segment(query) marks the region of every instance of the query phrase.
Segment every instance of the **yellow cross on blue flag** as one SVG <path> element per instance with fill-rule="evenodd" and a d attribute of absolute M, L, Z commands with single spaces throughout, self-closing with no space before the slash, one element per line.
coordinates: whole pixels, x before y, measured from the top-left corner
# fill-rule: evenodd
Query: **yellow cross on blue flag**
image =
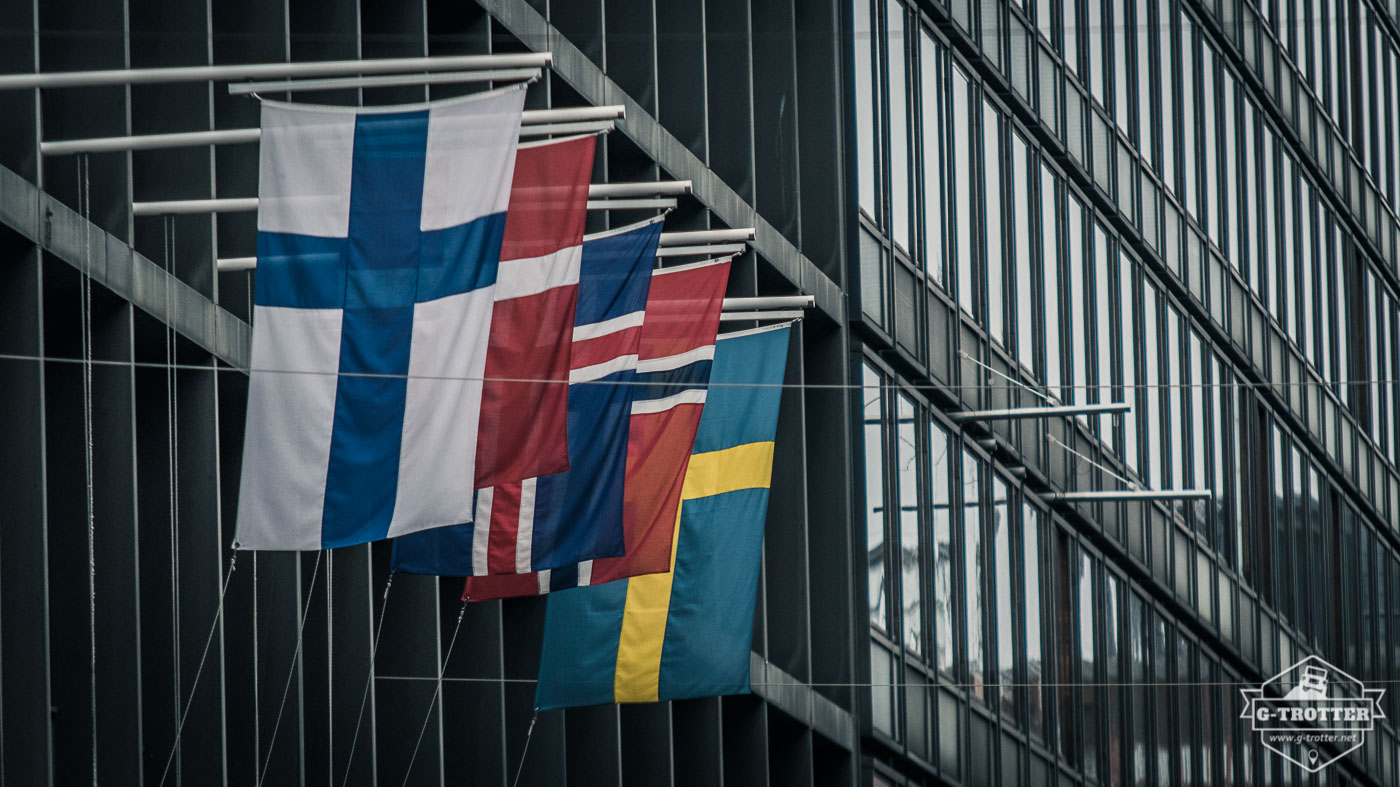
<path fill-rule="evenodd" d="M 715 347 L 710 387 L 684 482 L 681 505 L 672 546 L 671 571 L 556 592 L 549 597 L 535 706 L 542 709 L 629 702 L 651 702 L 748 692 L 753 620 L 779 410 L 790 332 L 787 324 L 720 336 Z"/>

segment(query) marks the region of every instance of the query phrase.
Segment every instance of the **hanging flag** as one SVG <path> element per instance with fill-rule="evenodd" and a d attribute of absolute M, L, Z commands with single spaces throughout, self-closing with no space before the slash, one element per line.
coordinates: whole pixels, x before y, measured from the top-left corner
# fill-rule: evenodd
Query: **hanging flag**
<path fill-rule="evenodd" d="M 720 311 L 730 266 L 727 259 L 654 271 L 644 320 L 626 453 L 622 528 L 625 551 L 613 557 L 573 562 L 528 576 L 471 576 L 464 589 L 464 599 L 478 600 L 540 594 L 555 589 L 606 582 L 623 577 L 666 571 L 669 565 L 671 536 L 686 470 L 706 396 Z"/>
<path fill-rule="evenodd" d="M 263 103 L 252 356 L 236 544 L 247 549 L 317 549 L 354 544 L 470 520 L 476 442 L 494 287 L 525 91 L 523 85 L 412 110 L 319 108 L 271 102 Z"/>
<path fill-rule="evenodd" d="M 579 587 L 552 594 L 549 598 L 535 705 L 540 709 L 627 702 L 651 702 L 749 692 L 751 636 L 779 408 L 790 330 L 784 325 L 723 336 L 716 344 L 712 384 L 687 474 L 679 516 L 675 519 L 669 571 L 591 587 Z"/>
<path fill-rule="evenodd" d="M 567 431 L 568 386 L 559 382 L 568 378 L 587 200 L 596 136 L 521 145 L 517 153 L 496 284 L 482 400 L 475 472 L 475 489 L 568 470 L 569 464 Z"/>
<path fill-rule="evenodd" d="M 393 569 L 410 573 L 462 576 L 534 570 L 622 552 L 623 486 L 630 413 L 643 316 L 664 217 L 584 238 L 574 327 L 568 403 L 569 471 L 478 490 L 476 519 L 472 523 L 426 531 L 394 540 Z"/>

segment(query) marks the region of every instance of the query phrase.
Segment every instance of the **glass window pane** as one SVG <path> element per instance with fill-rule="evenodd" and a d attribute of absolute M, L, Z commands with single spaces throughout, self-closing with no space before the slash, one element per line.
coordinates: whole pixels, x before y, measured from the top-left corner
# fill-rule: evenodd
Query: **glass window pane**
<path fill-rule="evenodd" d="M 1223 248 L 1219 207 L 1219 185 L 1217 151 L 1217 141 L 1219 133 L 1216 123 L 1216 59 L 1209 43 L 1203 41 L 1201 56 L 1201 68 L 1200 101 L 1202 116 L 1201 133 L 1203 140 L 1204 171 L 1205 175 L 1205 220 L 1210 238 L 1218 248 Z"/>
<path fill-rule="evenodd" d="M 1119 332 L 1112 326 L 1110 316 L 1111 305 L 1108 257 L 1108 237 L 1097 221 L 1094 226 L 1094 245 L 1096 305 L 1096 331 L 1093 345 L 1098 362 L 1096 402 L 1107 403 L 1111 401 L 1113 346 L 1118 342 Z M 1109 449 L 1113 449 L 1115 442 L 1112 426 L 1115 416 L 1103 415 L 1098 418 L 1099 435 Z"/>
<path fill-rule="evenodd" d="M 1158 13 L 1167 19 L 1159 27 L 1159 41 L 1158 52 L 1161 69 L 1160 90 L 1159 94 L 1161 101 L 1161 121 L 1158 125 L 1162 132 L 1163 168 L 1164 180 L 1169 191 L 1176 194 L 1178 187 L 1178 172 L 1175 147 L 1176 143 L 1175 126 L 1177 116 L 1175 86 L 1177 75 L 1173 61 L 1170 11 L 1164 6 L 1158 6 Z"/>
<path fill-rule="evenodd" d="M 1063 54 L 1066 65 L 1070 73 L 1077 75 L 1079 68 L 1079 35 L 1081 27 L 1079 19 L 1078 6 L 1078 0 L 1061 0 L 1061 6 L 1063 14 Z"/>
<path fill-rule="evenodd" d="M 987 278 L 986 287 L 988 308 L 987 325 L 993 339 L 1005 347 L 1003 302 L 1005 295 L 1002 283 L 1003 241 L 1005 234 L 1001 221 L 1002 211 L 1001 163 L 1003 156 L 1000 143 L 1000 117 L 991 104 L 983 101 L 984 224 L 986 256 L 985 263 Z"/>
<path fill-rule="evenodd" d="M 1118 400 L 1131 404 L 1131 411 L 1121 416 L 1124 426 L 1124 439 L 1123 454 L 1128 470 L 1136 472 L 1138 468 L 1137 417 L 1139 397 L 1136 385 L 1136 351 L 1141 341 L 1134 329 L 1134 312 L 1135 298 L 1132 285 L 1132 274 L 1135 264 L 1127 255 L 1120 252 L 1119 257 L 1120 317 L 1121 325 L 1120 332 L 1114 339 L 1122 349 L 1122 379 L 1123 391 Z"/>
<path fill-rule="evenodd" d="M 874 49 L 872 42 L 871 8 L 868 0 L 854 0 L 854 44 L 856 124 L 859 205 L 872 217 L 877 216 L 876 206 L 878 202 L 876 181 L 877 161 L 877 148 L 875 141 L 877 108 L 874 78 Z"/>
<path fill-rule="evenodd" d="M 1122 677 L 1120 667 L 1120 636 L 1121 582 L 1111 574 L 1105 571 L 1105 592 L 1103 616 L 1103 646 L 1102 650 L 1104 689 L 1102 693 L 1106 701 L 1104 707 L 1106 739 L 1106 761 L 1108 768 L 1105 778 L 1105 784 L 1115 787 L 1122 784 L 1123 720 L 1121 716 Z"/>
<path fill-rule="evenodd" d="M 1143 321 L 1144 381 L 1143 395 L 1146 401 L 1145 426 L 1147 437 L 1147 453 L 1144 459 L 1148 469 L 1150 485 L 1154 488 L 1163 488 L 1163 470 L 1167 460 L 1162 445 L 1161 414 L 1161 401 L 1165 392 L 1160 386 L 1160 376 L 1158 360 L 1158 349 L 1161 338 L 1158 307 L 1159 295 L 1155 288 L 1144 282 Z"/>
<path fill-rule="evenodd" d="M 1154 149 L 1151 130 L 1157 126 L 1153 121 L 1151 98 L 1158 90 L 1153 78 L 1154 71 L 1151 65 L 1151 39 L 1156 37 L 1148 0 L 1136 0 L 1136 45 L 1138 118 L 1137 123 L 1138 134 L 1137 139 L 1139 150 L 1152 168 L 1156 168 L 1160 161 Z"/>
<path fill-rule="evenodd" d="M 914 406 L 908 398 L 902 395 L 897 399 L 897 444 L 896 453 L 899 505 L 900 562 L 904 644 L 907 650 L 916 654 L 923 652 L 922 640 L 921 571 L 922 542 L 919 521 L 919 483 L 917 437 Z"/>
<path fill-rule="evenodd" d="M 949 675 L 953 671 L 954 633 L 952 624 L 953 596 L 952 578 L 954 569 L 951 535 L 951 501 L 949 480 L 955 466 L 949 461 L 947 436 L 937 425 L 929 424 L 929 448 L 933 518 L 932 526 L 933 542 L 932 564 L 934 573 L 936 658 L 937 669 Z"/>
<path fill-rule="evenodd" d="M 956 185 L 956 202 L 949 207 L 956 213 L 957 275 L 960 307 L 975 317 L 980 316 L 976 307 L 974 282 L 972 204 L 972 150 L 969 123 L 971 102 L 969 83 L 958 67 L 952 69 L 953 162 Z"/>
<path fill-rule="evenodd" d="M 1042 648 L 1042 614 L 1040 572 L 1040 512 L 1028 504 L 1023 504 L 1022 511 L 1023 545 L 1025 648 L 1026 658 L 1027 704 L 1027 717 L 1029 730 L 1032 735 L 1043 738 L 1044 732 L 1044 713 L 1042 687 L 1044 676 Z"/>
<path fill-rule="evenodd" d="M 986 665 L 983 636 L 983 580 L 982 533 L 980 503 L 981 466 L 971 453 L 964 452 L 962 486 L 965 606 L 966 618 L 966 680 L 970 684 L 972 696 L 985 703 L 985 671 Z"/>
<path fill-rule="evenodd" d="M 1068 401 L 1078 403 L 1087 402 L 1087 368 L 1086 357 L 1089 350 L 1085 299 L 1092 296 L 1086 291 L 1085 268 L 1093 263 L 1085 257 L 1084 245 L 1082 208 L 1077 198 L 1072 194 L 1068 197 L 1066 229 L 1068 237 L 1068 261 L 1070 276 L 1071 311 L 1070 315 L 1071 331 L 1072 374 Z M 1082 421 L 1088 421 L 1080 416 Z"/>
<path fill-rule="evenodd" d="M 1035 357 L 1036 338 L 1034 332 L 1036 323 L 1033 298 L 1031 217 L 1029 200 L 1015 197 L 1030 192 L 1028 177 L 1028 151 L 1026 143 L 1019 135 L 1012 133 L 1012 184 L 1010 190 L 1014 214 L 1014 242 L 1016 258 L 1016 297 L 1017 331 L 1016 342 L 1017 356 L 1023 367 L 1029 370 L 1036 370 Z"/>
<path fill-rule="evenodd" d="M 1020 716 L 1016 706 L 1015 665 L 1015 642 L 1013 632 L 1012 584 L 1013 570 L 1010 542 L 1009 491 L 1006 484 L 1000 477 L 993 475 L 992 486 L 993 518 L 992 522 L 995 557 L 996 598 L 995 615 L 997 635 L 997 660 L 996 679 L 1000 687 L 999 694 L 1004 718 L 1015 720 Z"/>
<path fill-rule="evenodd" d="M 924 179 L 923 183 L 924 231 L 924 261 L 926 272 L 941 284 L 944 280 L 945 255 L 944 248 L 945 228 L 943 224 L 943 165 L 942 80 L 943 68 L 941 47 L 926 30 L 920 29 L 921 52 L 922 134 Z"/>
<path fill-rule="evenodd" d="M 871 624 L 888 632 L 885 573 L 883 460 L 882 456 L 883 406 L 880 377 L 872 368 L 863 365 L 863 418 L 865 491 L 868 570 L 869 615 Z"/>
<path fill-rule="evenodd" d="M 1056 209 L 1058 198 L 1057 180 L 1050 170 L 1042 165 L 1041 169 L 1040 186 L 1042 256 L 1045 335 L 1044 345 L 1045 355 L 1045 382 L 1051 396 L 1063 398 L 1061 387 L 1061 363 L 1059 351 L 1063 336 L 1060 316 L 1059 255 L 1059 225 Z"/>
<path fill-rule="evenodd" d="M 1082 684 L 1096 684 L 1100 682 L 1096 668 L 1096 654 L 1094 636 L 1094 617 L 1095 597 L 1093 583 L 1093 562 L 1090 555 L 1081 553 L 1078 568 L 1078 591 L 1080 674 L 1079 678 Z M 1099 705 L 1096 687 L 1092 685 L 1082 686 L 1084 759 L 1082 767 L 1087 778 L 1097 778 L 1098 740 L 1098 713 Z"/>
<path fill-rule="evenodd" d="M 1195 110 L 1196 106 L 1193 26 L 1183 10 L 1181 14 L 1181 104 L 1182 171 L 1184 175 L 1182 200 L 1188 212 L 1193 218 L 1197 216 L 1197 202 L 1200 196 L 1197 187 L 1197 169 L 1196 142 L 1198 134 L 1195 124 Z"/>
<path fill-rule="evenodd" d="M 1105 40 L 1106 28 L 1103 22 L 1102 0 L 1084 0 L 1087 4 L 1086 30 L 1088 41 L 1088 59 L 1090 75 L 1090 88 L 1092 96 L 1102 105 L 1107 107 L 1108 103 L 1105 99 L 1104 84 Z"/>
<path fill-rule="evenodd" d="M 887 49 L 889 94 L 890 183 L 891 203 L 890 229 L 892 239 L 904 249 L 911 249 L 910 234 L 910 207 L 909 176 L 910 158 L 906 85 L 907 75 L 904 39 L 904 10 L 899 0 L 890 0 L 887 6 Z"/>

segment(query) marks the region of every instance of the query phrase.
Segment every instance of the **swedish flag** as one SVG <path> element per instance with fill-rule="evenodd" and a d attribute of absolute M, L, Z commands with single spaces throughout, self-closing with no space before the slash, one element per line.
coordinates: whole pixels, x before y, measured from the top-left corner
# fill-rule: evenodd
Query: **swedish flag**
<path fill-rule="evenodd" d="M 748 692 L 753 618 L 779 408 L 790 330 L 784 325 L 722 336 L 717 340 L 709 391 L 684 484 L 669 572 L 557 592 L 549 596 L 536 706 L 543 709 L 623 702 L 650 702 Z"/>

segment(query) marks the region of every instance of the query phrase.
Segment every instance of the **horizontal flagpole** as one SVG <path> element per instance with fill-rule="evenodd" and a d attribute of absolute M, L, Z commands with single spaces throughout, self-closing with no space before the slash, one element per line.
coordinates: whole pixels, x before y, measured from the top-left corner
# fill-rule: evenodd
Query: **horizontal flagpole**
<path fill-rule="evenodd" d="M 676 181 L 632 182 L 590 184 L 588 195 L 592 198 L 634 197 L 641 196 L 677 196 L 689 194 L 692 188 L 692 180 L 678 180 Z"/>
<path fill-rule="evenodd" d="M 762 311 L 725 312 L 720 313 L 720 322 L 764 320 L 794 320 L 804 318 L 804 312 L 800 310 L 783 310 Z"/>
<path fill-rule="evenodd" d="M 1048 495 L 1049 499 L 1062 502 L 1097 502 L 1149 500 L 1192 500 L 1213 498 L 1213 490 L 1205 489 L 1203 490 L 1112 490 L 1057 493 Z"/>
<path fill-rule="evenodd" d="M 642 198 L 638 199 L 588 199 L 587 204 L 587 210 L 615 210 L 660 209 L 667 210 L 675 208 L 677 204 L 676 198 Z"/>
<path fill-rule="evenodd" d="M 755 228 L 671 232 L 661 234 L 660 246 L 665 247 L 724 242 L 739 242 L 752 240 L 755 236 Z"/>
<path fill-rule="evenodd" d="M 453 84 L 536 79 L 541 76 L 541 68 L 524 68 L 520 69 L 497 69 L 421 74 L 375 75 L 295 80 L 241 82 L 228 84 L 229 95 L 245 95 L 257 93 L 285 93 L 385 87 L 417 86 L 437 84 Z"/>
<path fill-rule="evenodd" d="M 765 296 L 725 298 L 722 303 L 722 309 L 752 309 L 756 310 L 769 309 L 808 309 L 814 306 L 814 295 L 798 295 L 796 296 Z"/>
<path fill-rule="evenodd" d="M 487 55 L 471 55 L 280 63 L 214 65 L 156 68 L 57 72 L 30 74 L 12 74 L 0 76 L 0 90 L 39 89 L 213 81 L 225 81 L 364 74 L 381 74 L 410 71 L 451 71 L 520 68 L 544 68 L 552 62 L 552 52 Z"/>
<path fill-rule="evenodd" d="M 261 129 L 245 128 L 137 135 L 69 140 L 50 140 L 40 142 L 40 154 L 46 156 L 75 155 L 75 154 L 149 150 L 199 146 L 254 143 L 260 140 Z M 611 129 L 613 124 L 590 126 L 562 126 L 583 121 L 608 121 L 624 116 L 625 108 L 621 105 L 607 105 L 599 107 L 571 107 L 541 110 L 527 110 L 522 115 L 522 137 L 567 133 L 582 133 Z"/>
<path fill-rule="evenodd" d="M 670 246 L 658 248 L 657 257 L 662 258 L 701 255 L 723 256 L 747 252 L 747 243 L 731 243 L 729 244 L 706 244 L 679 246 Z"/>
<path fill-rule="evenodd" d="M 1130 405 L 1125 403 L 1096 404 L 1032 407 L 977 411 L 965 411 L 949 413 L 948 417 L 957 424 L 969 421 L 1000 420 L 1053 416 L 1122 413 L 1130 411 Z"/>

